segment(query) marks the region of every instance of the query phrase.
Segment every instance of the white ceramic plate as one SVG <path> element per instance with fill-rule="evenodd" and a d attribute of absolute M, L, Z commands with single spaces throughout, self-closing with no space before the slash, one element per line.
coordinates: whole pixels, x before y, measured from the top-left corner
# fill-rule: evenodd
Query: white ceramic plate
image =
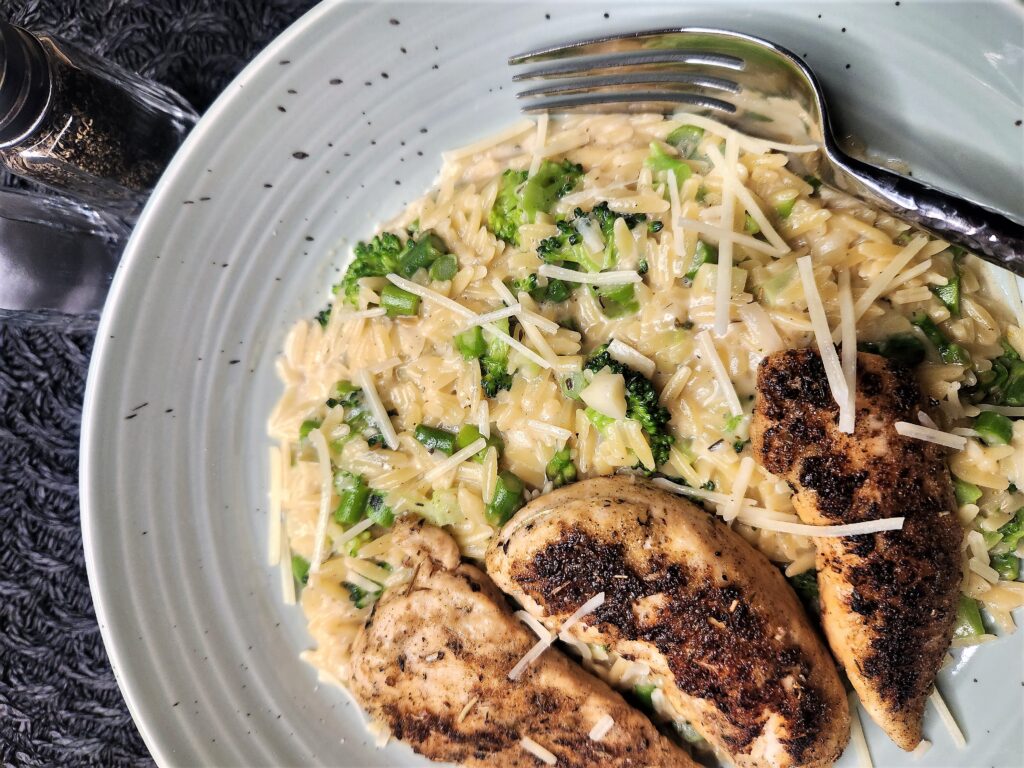
<path fill-rule="evenodd" d="M 265 566 L 266 415 L 279 392 L 272 365 L 289 323 L 318 309 L 349 245 L 430 185 L 442 149 L 458 146 L 518 118 L 505 58 L 511 53 L 576 36 L 673 25 L 723 26 L 768 37 L 804 55 L 828 85 L 840 122 L 877 152 L 908 160 L 919 175 L 1020 213 L 1022 84 L 1022 16 L 1012 5 L 928 5 L 908 0 L 857 4 L 576 4 L 320 5 L 277 40 L 228 88 L 179 153 L 143 215 L 117 276 L 100 328 L 89 377 L 82 443 L 83 524 L 90 581 L 106 646 L 132 714 L 157 761 L 165 765 L 389 765 L 421 763 L 403 744 L 376 751 L 364 731 L 359 711 L 341 690 L 321 687 L 297 655 L 309 644 L 300 610 L 281 605 L 277 574 Z M 867 728 L 876 766 L 1020 766 L 1023 754 L 1023 632 L 967 655 L 941 677 L 942 688 L 970 740 L 969 752 L 958 752 L 932 712 L 925 727 L 935 746 L 922 762 L 899 753 L 873 725 Z M 842 764 L 855 765 L 851 748 Z"/>

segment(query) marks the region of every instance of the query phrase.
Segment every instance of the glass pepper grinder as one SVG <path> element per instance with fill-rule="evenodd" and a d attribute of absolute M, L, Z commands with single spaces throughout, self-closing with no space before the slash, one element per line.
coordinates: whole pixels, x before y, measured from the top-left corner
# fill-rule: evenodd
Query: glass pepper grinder
<path fill-rule="evenodd" d="M 175 92 L 89 54 L 50 34 L 34 34 L 8 23 L 0 21 L 0 159 L 11 172 L 81 200 L 115 210 L 130 212 L 143 202 L 199 115 Z"/>

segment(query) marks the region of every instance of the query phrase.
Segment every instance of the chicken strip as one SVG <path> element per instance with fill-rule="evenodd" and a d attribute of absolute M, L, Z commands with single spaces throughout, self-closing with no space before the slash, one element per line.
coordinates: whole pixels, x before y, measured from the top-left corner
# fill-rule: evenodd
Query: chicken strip
<path fill-rule="evenodd" d="M 693 504 L 630 476 L 588 479 L 535 499 L 508 522 L 487 552 L 486 567 L 495 582 L 554 632 L 586 601 L 603 591 L 605 598 L 602 605 L 565 631 L 578 641 L 603 644 L 618 656 L 647 665 L 669 703 L 722 756 L 736 766 L 828 766 L 839 757 L 848 740 L 850 723 L 847 702 L 836 668 L 784 577 L 764 556 L 716 518 Z"/>
<path fill-rule="evenodd" d="M 911 750 L 919 743 L 926 700 L 951 640 L 961 579 L 960 552 L 963 530 L 954 513 L 956 504 L 943 447 L 898 435 L 893 424 L 900 420 L 916 423 L 922 397 L 911 371 L 878 355 L 859 353 L 857 364 L 856 431 L 850 435 L 837 431 L 838 408 L 831 395 L 821 358 L 814 350 L 803 349 L 779 352 L 763 360 L 758 373 L 757 398 L 751 433 L 754 448 L 766 469 L 786 479 L 795 492 L 793 504 L 804 523 L 837 524 L 904 516 L 903 530 L 842 538 L 817 538 L 817 563 L 823 627 L 833 651 L 845 669 L 866 710 L 900 748 Z"/>
<path fill-rule="evenodd" d="M 600 680 L 581 669 L 555 648 L 548 648 L 515 682 L 508 679 L 509 672 L 539 638 L 513 615 L 504 598 L 481 570 L 461 563 L 455 542 L 442 530 L 405 520 L 397 522 L 394 537 L 417 571 L 407 589 L 398 586 L 382 595 L 354 644 L 350 690 L 373 718 L 389 726 L 395 737 L 406 741 L 418 752 L 434 760 L 455 762 L 470 766 L 538 766 L 538 759 L 520 744 L 524 736 L 536 742 L 556 756 L 559 766 L 671 766 L 698 768 L 684 751 L 660 734 L 651 721 Z M 593 740 L 587 734 L 607 714 L 615 723 L 603 738 Z"/>

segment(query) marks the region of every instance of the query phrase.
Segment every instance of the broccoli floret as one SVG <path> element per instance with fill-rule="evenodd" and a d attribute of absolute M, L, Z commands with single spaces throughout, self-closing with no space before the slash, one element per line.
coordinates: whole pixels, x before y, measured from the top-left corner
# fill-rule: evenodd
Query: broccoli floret
<path fill-rule="evenodd" d="M 365 277 L 378 277 L 397 271 L 399 264 L 399 258 L 404 248 L 401 239 L 396 235 L 386 232 L 376 236 L 368 242 L 358 242 L 354 248 L 354 257 L 341 282 L 333 287 L 334 294 L 343 289 L 346 301 L 355 306 L 358 300 L 359 288 L 358 279 Z"/>
<path fill-rule="evenodd" d="M 563 485 L 574 482 L 577 478 L 577 469 L 571 458 L 571 453 L 570 448 L 566 447 L 555 452 L 549 461 L 546 466 L 545 473 L 548 480 L 552 481 L 555 488 L 561 487 Z"/>
<path fill-rule="evenodd" d="M 350 598 L 355 607 L 361 609 L 366 607 L 380 596 L 382 588 L 372 593 L 355 584 L 346 581 L 341 584 L 346 588 L 349 593 Z"/>
<path fill-rule="evenodd" d="M 977 384 L 966 392 L 972 402 L 984 402 L 996 405 L 1024 406 L 1024 361 L 1007 341 L 1002 340 L 1003 354 L 993 360 L 991 369 L 977 373 Z"/>
<path fill-rule="evenodd" d="M 404 245 L 397 235 L 386 232 L 376 236 L 368 242 L 358 242 L 353 250 L 354 256 L 342 280 L 332 287 L 333 292 L 344 291 L 345 300 L 354 306 L 358 305 L 359 279 L 365 277 L 383 277 L 390 273 L 396 273 L 409 278 L 420 268 L 428 268 L 438 259 L 449 252 L 441 237 L 429 231 L 421 234 L 417 239 L 410 237 Z"/>
<path fill-rule="evenodd" d="M 670 170 L 674 172 L 678 185 L 690 177 L 692 169 L 680 157 L 669 155 L 656 141 L 649 144 L 650 153 L 645 161 L 645 165 L 657 173 L 666 173 Z"/>
<path fill-rule="evenodd" d="M 556 222 L 557 233 L 541 241 L 538 246 L 537 253 L 540 259 L 546 263 L 580 269 L 586 272 L 599 272 L 605 267 L 604 260 L 598 262 L 585 245 L 582 237 L 574 225 L 575 218 L 585 215 L 581 209 L 576 209 L 576 215 L 573 220 L 564 220 Z"/>
<path fill-rule="evenodd" d="M 503 339 L 491 335 L 487 339 L 486 350 L 480 359 L 481 377 L 482 387 L 487 397 L 495 397 L 500 390 L 510 389 L 512 384 L 512 377 L 508 370 L 509 346 Z M 498 328 L 506 333 L 510 333 L 510 326 L 508 318 L 494 323 Z"/>
<path fill-rule="evenodd" d="M 819 612 L 819 590 L 817 578 L 817 571 L 810 570 L 788 578 L 791 585 L 794 590 L 807 607 L 816 613 Z"/>
<path fill-rule="evenodd" d="M 675 440 L 668 430 L 668 423 L 671 418 L 670 411 L 658 403 L 658 394 L 652 383 L 639 372 L 613 359 L 609 354 L 606 344 L 596 348 L 586 363 L 586 368 L 595 372 L 607 367 L 624 377 L 627 408 L 627 417 L 639 422 L 646 433 L 657 467 L 668 462 L 670 449 Z"/>
<path fill-rule="evenodd" d="M 538 303 L 550 302 L 555 303 L 561 303 L 569 298 L 575 286 L 561 280 L 549 278 L 546 285 L 540 286 L 537 274 L 532 273 L 523 278 L 506 281 L 506 284 L 514 294 L 518 295 L 519 292 L 526 292 Z"/>
<path fill-rule="evenodd" d="M 488 217 L 488 227 L 498 238 L 513 244 L 519 245 L 519 226 L 533 222 L 538 212 L 549 212 L 557 200 L 575 188 L 583 174 L 582 166 L 567 161 L 559 162 L 547 160 L 542 163 L 536 174 L 528 179 L 527 171 L 506 170 L 502 176 L 499 191 Z"/>

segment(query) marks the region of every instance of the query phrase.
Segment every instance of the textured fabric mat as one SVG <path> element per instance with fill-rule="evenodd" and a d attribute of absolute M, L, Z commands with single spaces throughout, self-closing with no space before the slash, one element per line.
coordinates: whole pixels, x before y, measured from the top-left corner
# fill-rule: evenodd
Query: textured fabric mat
<path fill-rule="evenodd" d="M 39 326 L 0 316 L 0 761 L 4 766 L 149 765 L 151 761 L 115 683 L 97 627 L 87 583 L 81 539 L 77 490 L 79 425 L 85 376 L 93 339 L 89 324 Z M 22 2 L 0 1 L 0 15 L 33 30 L 46 30 L 176 88 L 201 111 L 258 50 L 315 3 L 310 0 L 51 0 Z M 5 176 L 3 184 L 22 186 Z"/>

